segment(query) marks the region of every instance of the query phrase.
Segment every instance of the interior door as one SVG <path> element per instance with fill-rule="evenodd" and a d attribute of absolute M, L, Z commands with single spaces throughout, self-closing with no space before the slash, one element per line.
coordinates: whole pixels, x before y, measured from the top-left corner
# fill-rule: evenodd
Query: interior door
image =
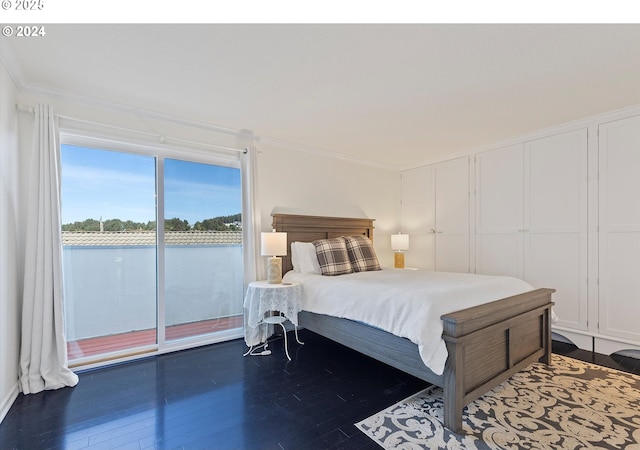
<path fill-rule="evenodd" d="M 470 246 L 469 237 L 470 229 L 469 206 L 470 197 L 469 182 L 469 157 L 463 157 L 434 165 L 435 189 L 435 270 L 454 272 L 470 272 Z"/>
<path fill-rule="evenodd" d="M 640 278 L 638 270 L 640 266 L 640 167 L 640 116 L 601 125 L 599 132 L 599 159 L 600 171 L 599 194 L 600 205 L 599 216 L 600 279 L 599 288 L 599 333 L 640 342 Z"/>
<path fill-rule="evenodd" d="M 410 235 L 410 247 L 405 256 L 405 266 L 431 270 L 435 269 L 434 245 L 435 241 L 435 191 L 433 171 L 433 166 L 425 166 L 402 172 L 402 216 L 403 232 Z"/>
<path fill-rule="evenodd" d="M 524 224 L 523 203 L 524 199 L 523 186 L 523 145 L 519 144 L 482 153 L 476 156 L 476 201 L 475 208 L 476 220 L 475 263 L 476 273 L 490 275 L 504 275 L 523 278 L 523 246 Z"/>
<path fill-rule="evenodd" d="M 556 289 L 554 310 L 558 316 L 557 326 L 565 326 L 574 329 L 587 330 L 587 244 L 587 129 L 579 130 L 525 143 L 525 194 L 524 279 L 536 288 L 547 287 Z"/>

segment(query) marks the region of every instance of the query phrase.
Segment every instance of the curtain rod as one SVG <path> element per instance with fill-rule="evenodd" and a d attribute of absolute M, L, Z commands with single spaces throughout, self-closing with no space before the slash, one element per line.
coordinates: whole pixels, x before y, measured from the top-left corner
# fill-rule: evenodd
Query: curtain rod
<path fill-rule="evenodd" d="M 247 148 L 242 148 L 230 147 L 214 144 L 210 144 L 202 142 L 193 141 L 175 137 L 165 136 L 159 133 L 137 130 L 85 120 L 63 115 L 55 114 L 57 118 L 76 122 L 125 132 L 157 138 L 160 143 L 163 144 L 167 143 L 167 140 L 179 143 L 204 147 L 211 147 L 223 150 L 236 152 L 247 153 Z M 29 113 L 35 116 L 35 108 L 20 104 L 16 104 L 16 109 L 20 112 Z"/>

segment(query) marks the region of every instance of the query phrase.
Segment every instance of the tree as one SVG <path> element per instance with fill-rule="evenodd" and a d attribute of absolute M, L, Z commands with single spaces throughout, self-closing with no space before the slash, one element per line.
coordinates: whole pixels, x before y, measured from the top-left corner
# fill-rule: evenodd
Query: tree
<path fill-rule="evenodd" d="M 108 219 L 103 222 L 103 230 L 106 231 L 123 231 L 124 227 L 122 221 L 119 219 Z"/>
<path fill-rule="evenodd" d="M 241 225 L 241 213 L 229 216 L 222 216 L 203 220 L 195 223 L 192 229 L 199 231 L 237 231 L 242 229 Z"/>
<path fill-rule="evenodd" d="M 182 220 L 178 218 L 166 219 L 164 225 L 165 227 L 165 231 L 187 231 L 191 229 L 189 225 L 187 220 Z"/>
<path fill-rule="evenodd" d="M 100 231 L 100 221 L 93 219 L 87 219 L 82 222 L 77 221 L 71 224 L 62 225 L 62 231 Z"/>

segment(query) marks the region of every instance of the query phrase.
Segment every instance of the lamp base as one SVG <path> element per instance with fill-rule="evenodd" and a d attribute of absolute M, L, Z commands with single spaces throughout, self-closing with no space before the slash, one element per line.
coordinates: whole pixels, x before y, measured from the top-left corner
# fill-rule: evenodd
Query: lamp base
<path fill-rule="evenodd" d="M 269 284 L 280 284 L 282 281 L 282 259 L 275 256 L 268 258 L 267 269 L 267 280 Z"/>
<path fill-rule="evenodd" d="M 405 257 L 404 253 L 400 252 L 395 252 L 394 255 L 394 267 L 397 268 L 402 268 L 402 270 L 405 266 Z"/>

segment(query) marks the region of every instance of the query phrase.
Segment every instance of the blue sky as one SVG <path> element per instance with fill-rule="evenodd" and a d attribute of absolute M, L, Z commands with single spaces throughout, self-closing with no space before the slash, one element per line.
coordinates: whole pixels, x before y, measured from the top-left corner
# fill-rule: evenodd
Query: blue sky
<path fill-rule="evenodd" d="M 61 154 L 62 164 L 62 224 L 89 219 L 118 219 L 144 223 L 155 220 L 155 157 L 63 145 Z M 235 214 L 241 212 L 240 169 L 169 159 L 165 159 L 165 217 L 186 219 L 190 225 L 208 218 Z"/>

